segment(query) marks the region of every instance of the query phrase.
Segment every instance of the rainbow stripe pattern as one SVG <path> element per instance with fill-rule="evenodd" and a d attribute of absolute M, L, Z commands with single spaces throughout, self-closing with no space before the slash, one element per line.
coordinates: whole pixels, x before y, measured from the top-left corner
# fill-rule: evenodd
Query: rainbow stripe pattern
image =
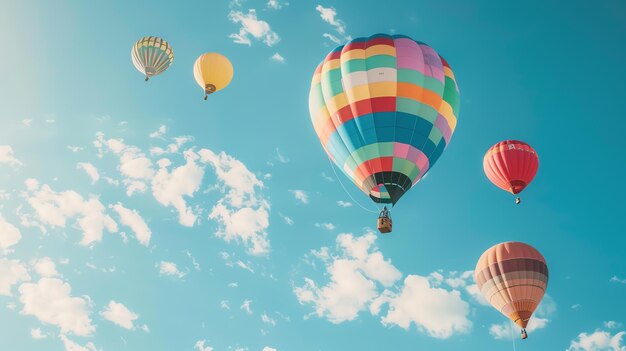
<path fill-rule="evenodd" d="M 395 204 L 407 191 L 423 177 L 439 158 L 449 143 L 456 126 L 459 109 L 460 94 L 452 70 L 446 61 L 427 45 L 402 35 L 377 34 L 367 38 L 356 38 L 330 52 L 315 70 L 312 80 L 309 98 L 309 106 L 312 123 L 323 147 L 333 162 L 366 194 L 375 202 Z"/>

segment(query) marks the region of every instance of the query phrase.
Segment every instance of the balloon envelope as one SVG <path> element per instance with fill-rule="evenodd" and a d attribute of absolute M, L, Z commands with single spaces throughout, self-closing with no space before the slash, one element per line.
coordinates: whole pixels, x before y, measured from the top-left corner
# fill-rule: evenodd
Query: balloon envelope
<path fill-rule="evenodd" d="M 163 72 L 172 64 L 174 57 L 173 49 L 164 39 L 152 36 L 146 36 L 137 41 L 133 46 L 131 50 L 131 56 L 133 63 L 137 70 L 146 76 L 146 80 L 151 77 L 161 74 Z"/>
<path fill-rule="evenodd" d="M 230 61 L 224 56 L 218 53 L 205 53 L 196 59 L 194 66 L 194 77 L 197 83 L 204 89 L 206 94 L 210 94 L 226 87 L 231 82 L 233 75 L 233 67 Z"/>
<path fill-rule="evenodd" d="M 526 328 L 530 318 L 540 302 L 546 291 L 548 280 L 548 268 L 544 257 L 534 248 L 527 244 L 519 242 L 505 242 L 494 246 L 484 252 L 478 261 L 474 272 L 476 282 L 481 293 L 491 305 L 522 328 Z"/>
<path fill-rule="evenodd" d="M 309 100 L 309 106 L 312 123 L 323 147 L 333 162 L 366 194 L 375 202 L 395 204 L 433 166 L 449 143 L 456 126 L 459 109 L 459 91 L 452 71 L 448 63 L 429 46 L 402 35 L 377 34 L 368 38 L 356 38 L 330 52 L 317 68 L 312 79 Z"/>
<path fill-rule="evenodd" d="M 537 153 L 531 146 L 524 142 L 515 140 L 506 140 L 496 144 L 490 148 L 484 156 L 483 165 L 485 174 L 492 183 L 500 188 L 513 194 L 518 194 L 532 181 L 535 176 L 538 169 L 539 162 Z"/>

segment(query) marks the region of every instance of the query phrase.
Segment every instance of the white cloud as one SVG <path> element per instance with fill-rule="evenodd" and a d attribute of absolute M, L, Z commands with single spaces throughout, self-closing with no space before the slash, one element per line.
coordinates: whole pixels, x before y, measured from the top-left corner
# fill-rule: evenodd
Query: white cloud
<path fill-rule="evenodd" d="M 81 169 L 91 178 L 92 182 L 92 184 L 94 184 L 99 180 L 100 176 L 98 170 L 93 164 L 85 162 L 81 162 L 77 164 L 77 169 Z"/>
<path fill-rule="evenodd" d="M 25 195 L 30 206 L 35 210 L 37 217 L 40 222 L 53 228 L 58 227 L 65 228 L 66 222 L 70 219 L 76 218 L 75 226 L 83 232 L 83 237 L 80 244 L 86 246 L 90 246 L 102 239 L 102 234 L 105 229 L 112 233 L 118 230 L 116 222 L 110 216 L 105 213 L 105 208 L 97 197 L 92 196 L 89 200 L 84 200 L 83 197 L 74 191 L 55 192 L 49 186 L 44 184 L 40 188 L 37 181 L 33 179 L 28 179 L 25 183 L 30 193 Z"/>
<path fill-rule="evenodd" d="M 20 230 L 12 224 L 10 223 L 0 214 L 0 254 L 9 252 L 11 247 L 18 243 L 21 239 L 22 236 Z"/>
<path fill-rule="evenodd" d="M 138 147 L 126 145 L 122 139 L 105 139 L 103 132 L 97 132 L 93 144 L 98 150 L 98 156 L 102 158 L 105 147 L 119 157 L 119 164 L 118 169 L 125 178 L 122 182 L 127 186 L 127 193 L 130 197 L 136 190 L 145 191 L 145 185 L 140 185 L 152 178 L 155 172 L 151 161 Z"/>
<path fill-rule="evenodd" d="M 321 5 L 317 5 L 316 10 L 320 13 L 320 17 L 326 22 L 330 24 L 341 38 L 334 35 L 328 33 L 324 33 L 323 36 L 336 44 L 340 44 L 344 41 L 351 40 L 350 36 L 346 34 L 346 27 L 344 22 L 337 17 L 337 13 L 335 8 L 331 7 L 326 8 Z"/>
<path fill-rule="evenodd" d="M 607 321 L 603 323 L 605 327 L 609 329 L 614 329 L 619 328 L 623 325 L 621 323 L 614 321 Z"/>
<path fill-rule="evenodd" d="M 456 290 L 449 291 L 441 288 L 431 287 L 428 278 L 416 275 L 408 275 L 404 281 L 404 285 L 400 293 L 392 293 L 387 290 L 379 299 L 374 306 L 385 302 L 389 304 L 388 314 L 382 318 L 382 323 L 386 325 L 397 325 L 405 329 L 409 329 L 412 323 L 432 337 L 445 339 L 456 333 L 466 333 L 471 329 L 472 323 L 468 318 L 469 306 L 461 297 L 460 292 Z M 379 314 L 375 307 L 372 313 Z"/>
<path fill-rule="evenodd" d="M 577 338 L 571 342 L 567 351 L 626 351 L 626 345 L 623 344 L 623 337 L 626 333 L 625 331 L 618 332 L 614 335 L 607 331 L 597 330 L 590 334 L 584 333 L 580 333 Z"/>
<path fill-rule="evenodd" d="M 40 328 L 32 328 L 30 332 L 32 338 L 35 339 L 43 339 L 47 337 L 45 334 L 43 334 Z"/>
<path fill-rule="evenodd" d="M 265 346 L 267 347 L 264 347 L 262 351 L 277 351 L 277 349 L 269 347 Z"/>
<path fill-rule="evenodd" d="M 626 284 L 626 278 L 624 279 L 620 278 L 616 276 L 613 276 L 610 280 L 610 282 L 613 282 L 622 284 Z"/>
<path fill-rule="evenodd" d="M 15 166 L 22 165 L 22 161 L 21 163 L 17 158 L 16 159 L 13 153 L 13 148 L 9 145 L 0 145 L 0 164 L 7 164 L 11 166 Z"/>
<path fill-rule="evenodd" d="M 324 33 L 323 36 L 324 37 L 328 39 L 334 43 L 338 45 L 342 44 L 342 43 L 341 39 L 340 39 L 334 35 L 333 35 L 329 33 Z"/>
<path fill-rule="evenodd" d="M 287 2 L 283 2 L 279 0 L 268 0 L 266 6 L 271 9 L 277 10 L 282 8 L 283 6 L 287 6 L 290 4 Z"/>
<path fill-rule="evenodd" d="M 296 200 L 297 200 L 304 204 L 308 204 L 309 202 L 309 195 L 303 190 L 299 190 L 295 189 L 297 190 L 289 190 L 294 196 Z"/>
<path fill-rule="evenodd" d="M 261 319 L 264 323 L 269 324 L 273 326 L 276 326 L 277 323 L 276 320 L 268 316 L 268 315 L 264 313 L 261 315 Z"/>
<path fill-rule="evenodd" d="M 64 345 L 66 351 L 99 351 L 96 347 L 92 342 L 88 342 L 85 346 L 82 346 L 71 340 L 66 337 L 66 336 L 62 334 L 58 336 L 62 341 Z"/>
<path fill-rule="evenodd" d="M 27 268 L 17 260 L 11 259 L 0 258 L 0 295 L 12 296 L 12 291 L 11 293 L 12 286 L 22 281 L 29 281 L 31 278 L 28 273 Z"/>
<path fill-rule="evenodd" d="M 230 310 L 229 301 L 227 300 L 222 300 L 220 303 L 220 307 L 221 309 Z"/>
<path fill-rule="evenodd" d="M 23 125 L 27 127 L 31 127 L 32 125 L 33 120 L 29 118 L 25 118 L 27 119 L 22 119 L 22 121 L 21 121 Z"/>
<path fill-rule="evenodd" d="M 252 301 L 250 300 L 244 300 L 241 306 L 240 305 L 240 309 L 244 310 L 248 314 L 252 314 L 253 312 L 251 308 L 251 305 Z"/>
<path fill-rule="evenodd" d="M 184 251 L 186 254 L 191 260 L 192 262 L 192 264 L 197 271 L 200 271 L 201 269 L 200 265 L 195 258 L 191 253 L 190 251 L 186 250 Z"/>
<path fill-rule="evenodd" d="M 273 31 L 268 23 L 262 20 L 257 19 L 257 15 L 255 9 L 249 9 L 248 14 L 245 14 L 240 11 L 231 11 L 228 17 L 231 22 L 241 24 L 241 28 L 239 29 L 239 33 L 234 33 L 229 35 L 230 38 L 234 39 L 234 42 L 240 44 L 251 45 L 251 40 L 249 36 L 250 35 L 256 39 L 262 41 L 268 46 L 272 46 L 280 41 L 280 37 Z"/>
<path fill-rule="evenodd" d="M 286 63 L 286 59 L 281 55 L 277 52 L 271 56 L 271 60 L 281 63 Z M 284 161 L 283 163 L 285 163 Z"/>
<path fill-rule="evenodd" d="M 204 173 L 204 169 L 195 163 L 199 156 L 191 150 L 184 151 L 185 164 L 175 168 L 170 172 L 167 168 L 172 164 L 166 158 L 159 161 L 159 169 L 152 180 L 152 191 L 155 198 L 160 203 L 165 206 L 171 206 L 175 208 L 179 215 L 179 223 L 185 226 L 192 227 L 196 221 L 197 217 L 192 208 L 188 206 L 184 197 L 193 197 L 193 195 L 200 187 Z"/>
<path fill-rule="evenodd" d="M 315 226 L 319 228 L 323 228 L 327 230 L 333 230 L 335 229 L 335 225 L 331 223 L 315 223 Z"/>
<path fill-rule="evenodd" d="M 164 125 L 161 125 L 158 130 L 149 134 L 149 137 L 152 138 L 156 138 L 163 139 L 163 135 L 166 133 L 167 129 L 168 128 Z"/>
<path fill-rule="evenodd" d="M 390 287 L 401 277 L 401 273 L 390 263 L 374 245 L 377 236 L 372 232 L 360 237 L 355 237 L 351 234 L 340 234 L 336 239 L 339 253 L 332 261 L 326 262 L 326 271 L 330 278 L 330 282 L 320 288 L 311 278 L 305 278 L 305 285 L 293 290 L 301 304 L 312 304 L 314 308 L 314 314 L 320 317 L 324 317 L 334 324 L 355 319 L 360 311 L 362 311 L 379 295 L 378 286 Z"/>
<path fill-rule="evenodd" d="M 203 162 L 211 165 L 215 171 L 221 191 L 225 196 L 217 202 L 209 215 L 209 219 L 216 220 L 221 225 L 215 235 L 229 242 L 234 240 L 244 244 L 251 255 L 265 255 L 269 253 L 270 243 L 267 237 L 267 229 L 269 225 L 269 217 L 270 203 L 258 192 L 265 187 L 262 182 L 251 172 L 247 168 L 242 162 L 223 152 L 217 154 L 207 149 L 201 149 L 199 153 Z"/>
<path fill-rule="evenodd" d="M 230 288 L 234 288 L 238 287 L 238 283 L 236 282 L 231 282 L 233 283 L 229 283 L 228 286 Z"/>
<path fill-rule="evenodd" d="M 66 146 L 71 152 L 76 153 L 83 150 L 83 147 L 81 147 L 68 145 Z"/>
<path fill-rule="evenodd" d="M 290 217 L 286 216 L 281 213 L 279 213 L 279 216 L 283 219 L 286 224 L 290 225 L 290 226 L 294 224 L 294 222 Z"/>
<path fill-rule="evenodd" d="M 55 264 L 50 257 L 43 257 L 33 262 L 32 266 L 36 273 L 40 275 L 41 277 L 45 277 L 49 278 L 59 276 L 59 274 L 56 269 L 56 265 Z"/>
<path fill-rule="evenodd" d="M 71 285 L 56 278 L 42 278 L 36 283 L 23 283 L 19 288 L 20 295 L 20 300 L 24 306 L 20 313 L 24 315 L 31 315 L 37 317 L 41 322 L 58 326 L 62 333 L 72 333 L 79 336 L 89 336 L 95 331 L 95 327 L 92 322 L 89 316 L 90 312 L 89 308 L 91 301 L 88 296 L 82 297 L 71 297 Z"/>
<path fill-rule="evenodd" d="M 254 273 L 254 270 L 247 264 L 240 260 L 239 259 L 236 263 L 236 265 L 245 270 L 247 270 L 252 273 Z"/>
<path fill-rule="evenodd" d="M 351 207 L 354 205 L 350 202 L 348 202 L 340 200 L 336 202 L 338 206 L 346 208 L 347 207 Z"/>
<path fill-rule="evenodd" d="M 336 181 L 332 177 L 327 175 L 324 171 L 323 173 L 322 171 L 321 176 L 324 180 L 329 182 L 333 182 Z"/>
<path fill-rule="evenodd" d="M 104 310 L 99 313 L 105 319 L 112 322 L 117 325 L 123 328 L 128 329 L 134 329 L 134 321 L 140 317 L 136 313 L 130 310 L 124 305 L 115 301 L 111 300 Z"/>
<path fill-rule="evenodd" d="M 194 348 L 195 350 L 200 351 L 212 351 L 214 350 L 213 347 L 208 346 L 205 346 L 206 340 L 199 340 L 195 343 Z"/>
<path fill-rule="evenodd" d="M 342 20 L 338 19 L 336 10 L 332 7 L 326 8 L 321 5 L 317 5 L 316 10 L 320 13 L 320 17 L 326 22 L 333 26 L 338 33 L 344 35 L 346 31 L 346 27 Z"/>
<path fill-rule="evenodd" d="M 186 273 L 179 271 L 177 266 L 174 262 L 161 261 L 159 265 L 159 273 L 162 275 L 170 276 L 174 276 L 180 278 L 181 278 L 186 275 Z"/>
<path fill-rule="evenodd" d="M 136 210 L 131 210 L 124 207 L 122 203 L 119 202 L 115 205 L 111 206 L 115 212 L 119 215 L 121 224 L 127 226 L 134 232 L 135 236 L 140 243 L 145 246 L 149 244 L 151 236 L 151 231 L 145 221 L 141 216 Z"/>

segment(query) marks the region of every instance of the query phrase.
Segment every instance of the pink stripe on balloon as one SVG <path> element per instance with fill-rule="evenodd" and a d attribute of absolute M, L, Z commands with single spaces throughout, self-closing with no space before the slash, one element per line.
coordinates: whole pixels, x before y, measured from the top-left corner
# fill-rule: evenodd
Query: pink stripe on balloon
<path fill-rule="evenodd" d="M 424 69 L 425 68 L 423 55 L 419 45 L 413 41 L 405 38 L 395 39 L 394 43 L 396 46 L 397 68 L 400 69 L 413 69 L 425 74 Z"/>
<path fill-rule="evenodd" d="M 398 143 L 394 143 L 394 157 L 403 158 L 407 158 L 410 146 L 409 144 Z"/>
<path fill-rule="evenodd" d="M 447 146 L 449 142 L 452 134 L 452 133 L 446 119 L 440 114 L 439 113 L 436 120 L 434 125 L 440 130 L 446 143 Z"/>

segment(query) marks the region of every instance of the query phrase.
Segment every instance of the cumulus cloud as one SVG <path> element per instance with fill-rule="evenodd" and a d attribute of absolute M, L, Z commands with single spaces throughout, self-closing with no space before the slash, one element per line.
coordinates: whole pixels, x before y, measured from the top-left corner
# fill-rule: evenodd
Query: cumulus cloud
<path fill-rule="evenodd" d="M 28 273 L 27 268 L 17 260 L 11 259 L 0 258 L 0 295 L 8 296 L 12 296 L 12 286 L 22 281 L 29 281 L 31 278 Z"/>
<path fill-rule="evenodd" d="M 26 118 L 21 120 L 22 124 L 26 127 L 31 127 L 32 125 L 33 120 L 30 118 Z"/>
<path fill-rule="evenodd" d="M 56 269 L 56 265 L 55 264 L 50 257 L 44 257 L 33 261 L 32 265 L 34 270 L 38 274 L 42 277 L 53 277 L 60 276 Z"/>
<path fill-rule="evenodd" d="M 18 243 L 21 239 L 21 233 L 19 229 L 9 222 L 0 214 L 0 254 L 9 252 L 11 247 Z"/>
<path fill-rule="evenodd" d="M 193 197 L 193 195 L 200 187 L 204 173 L 204 169 L 195 162 L 200 158 L 196 153 L 191 150 L 184 151 L 185 164 L 168 171 L 171 163 L 168 159 L 161 159 L 158 163 L 159 169 L 152 180 L 152 191 L 155 198 L 160 203 L 165 206 L 171 206 L 175 208 L 179 215 L 179 224 L 186 226 L 193 226 L 197 218 L 197 216 L 191 207 L 187 205 L 185 197 Z"/>
<path fill-rule="evenodd" d="M 331 253 L 327 247 L 312 251 L 313 255 L 324 263 L 330 280 L 326 285 L 320 286 L 311 279 L 305 277 L 305 285 L 293 289 L 300 303 L 314 305 L 314 315 L 326 318 L 333 323 L 339 323 L 356 319 L 361 311 L 368 310 L 374 315 L 381 315 L 381 323 L 388 326 L 396 325 L 409 330 L 412 324 L 432 337 L 444 339 L 458 333 L 467 333 L 473 325 L 469 319 L 469 304 L 461 298 L 461 291 L 454 289 L 450 290 L 435 286 L 445 281 L 443 276 L 438 280 L 434 278 L 439 273 L 426 277 L 415 275 L 407 276 L 400 287 L 396 287 L 396 282 L 402 278 L 400 271 L 385 258 L 375 245 L 376 235 L 371 232 L 357 238 L 351 234 L 340 234 L 337 238 L 337 253 Z"/>
<path fill-rule="evenodd" d="M 185 273 L 180 271 L 175 263 L 166 261 L 161 261 L 158 267 L 159 267 L 159 272 L 161 275 L 170 276 L 174 276 L 178 278 L 181 278 L 187 274 Z"/>
<path fill-rule="evenodd" d="M 289 217 L 281 213 L 279 213 L 279 215 L 284 221 L 287 225 L 291 225 L 290 226 L 294 224 L 294 221 Z"/>
<path fill-rule="evenodd" d="M 308 193 L 303 190 L 299 190 L 295 189 L 296 190 L 289 190 L 294 196 L 296 200 L 297 200 L 304 204 L 308 204 L 309 202 L 309 197 Z"/>
<path fill-rule="evenodd" d="M 87 343 L 83 346 L 67 338 L 65 335 L 61 334 L 59 337 L 63 343 L 66 351 L 98 351 L 97 347 L 91 342 Z"/>
<path fill-rule="evenodd" d="M 255 9 L 249 9 L 247 15 L 240 11 L 231 11 L 228 17 L 230 21 L 236 24 L 240 24 L 241 26 L 238 33 L 229 34 L 229 37 L 233 39 L 235 43 L 247 45 L 251 46 L 251 40 L 250 36 L 265 43 L 268 46 L 272 46 L 280 41 L 280 37 L 271 28 L 269 24 L 265 21 L 258 19 Z"/>
<path fill-rule="evenodd" d="M 265 346 L 267 347 L 264 347 L 262 351 L 277 351 L 277 349 L 269 347 Z"/>
<path fill-rule="evenodd" d="M 348 202 L 340 200 L 336 202 L 338 206 L 346 208 L 347 207 L 351 207 L 354 205 L 350 202 Z"/>
<path fill-rule="evenodd" d="M 76 153 L 83 150 L 83 148 L 82 147 L 67 145 L 66 148 L 71 151 L 71 152 Z"/>
<path fill-rule="evenodd" d="M 205 347 L 206 341 L 207 340 L 199 340 L 195 343 L 194 348 L 195 350 L 200 351 L 211 351 L 215 350 L 211 347 L 207 345 Z"/>
<path fill-rule="evenodd" d="M 277 52 L 271 56 L 271 60 L 281 63 L 286 63 L 286 59 L 281 55 Z"/>
<path fill-rule="evenodd" d="M 134 321 L 140 317 L 124 305 L 115 301 L 111 300 L 104 310 L 99 313 L 105 319 L 112 322 L 117 325 L 123 328 L 128 329 L 134 329 Z"/>
<path fill-rule="evenodd" d="M 626 332 L 623 331 L 613 334 L 609 331 L 597 330 L 590 334 L 584 332 L 579 334 L 577 338 L 571 342 L 567 351 L 626 351 L 626 346 L 623 341 L 623 338 Z"/>
<path fill-rule="evenodd" d="M 111 206 L 115 212 L 119 215 L 121 224 L 127 226 L 134 232 L 135 236 L 140 243 L 145 246 L 149 244 L 151 236 L 151 231 L 145 221 L 141 216 L 136 210 L 131 210 L 124 207 L 122 203 L 119 202 L 115 205 Z"/>
<path fill-rule="evenodd" d="M 47 335 L 43 334 L 40 328 L 32 328 L 30 332 L 32 338 L 35 339 L 43 339 L 47 337 Z"/>
<path fill-rule="evenodd" d="M 81 169 L 91 178 L 92 184 L 94 184 L 99 180 L 100 176 L 98 170 L 93 164 L 86 162 L 81 162 L 77 164 L 77 169 Z"/>
<path fill-rule="evenodd" d="M 114 153 L 119 157 L 119 164 L 118 169 L 125 178 L 122 182 L 127 186 L 127 195 L 131 196 L 136 192 L 142 192 L 146 190 L 145 182 L 150 180 L 153 176 L 155 172 L 152 162 L 140 149 L 134 146 L 126 145 L 122 139 L 105 139 L 103 132 L 97 132 L 93 144 L 98 150 L 99 157 L 103 157 L 105 149 Z"/>
<path fill-rule="evenodd" d="M 338 254 L 334 259 L 326 262 L 326 271 L 330 278 L 330 282 L 322 286 L 318 286 L 311 278 L 305 278 L 305 285 L 293 289 L 300 303 L 313 305 L 315 315 L 326 318 L 333 323 L 339 323 L 355 319 L 379 294 L 378 286 L 388 287 L 401 278 L 401 273 L 393 266 L 389 260 L 385 260 L 382 254 L 374 244 L 376 238 L 375 234 L 370 232 L 360 237 L 356 237 L 351 234 L 341 234 L 336 238 Z"/>
<path fill-rule="evenodd" d="M 63 334 L 70 333 L 80 336 L 89 336 L 96 330 L 90 318 L 90 307 L 91 301 L 88 296 L 82 297 L 75 297 L 71 296 L 71 288 L 69 284 L 57 278 L 42 278 L 36 283 L 24 283 L 19 287 L 20 297 L 23 308 L 20 313 L 24 315 L 32 315 L 39 319 L 41 322 L 58 326 Z"/>
<path fill-rule="evenodd" d="M 284 2 L 279 0 L 268 0 L 266 6 L 271 9 L 275 10 L 279 10 L 280 9 L 284 6 L 288 6 L 289 4 L 288 2 Z"/>
<path fill-rule="evenodd" d="M 9 145 L 0 145 L 0 164 L 7 164 L 11 166 L 17 166 L 22 165 L 22 162 L 15 158 L 13 151 L 13 148 Z"/>
<path fill-rule="evenodd" d="M 154 138 L 163 139 L 163 137 L 165 134 L 167 130 L 167 128 L 165 125 L 161 125 L 158 130 L 151 133 L 149 135 L 150 138 Z"/>
<path fill-rule="evenodd" d="M 276 326 L 277 323 L 276 320 L 267 315 L 268 314 L 263 313 L 261 316 L 261 319 L 264 323 L 269 324 L 273 326 Z"/>
<path fill-rule="evenodd" d="M 118 230 L 116 222 L 105 212 L 105 208 L 98 198 L 92 195 L 87 201 L 82 196 L 76 192 L 71 190 L 62 192 L 57 192 L 53 190 L 47 185 L 39 186 L 39 183 L 33 179 L 28 179 L 25 183 L 29 191 L 25 195 L 27 201 L 36 213 L 37 219 L 40 223 L 54 228 L 58 227 L 65 228 L 68 220 L 76 218 L 74 225 L 83 232 L 83 237 L 79 244 L 86 246 L 90 246 L 102 240 L 102 234 L 105 229 L 112 233 Z M 38 226 L 30 222 L 29 226 Z"/>
<path fill-rule="evenodd" d="M 319 228 L 323 228 L 327 230 L 333 230 L 335 229 L 335 225 L 331 223 L 315 223 L 315 226 Z"/>
<path fill-rule="evenodd" d="M 398 293 L 393 293 L 388 290 L 380 296 L 374 304 L 373 314 L 378 314 L 378 305 L 385 302 L 389 304 L 389 309 L 386 315 L 382 319 L 382 323 L 386 325 L 397 325 L 405 329 L 409 329 L 412 323 L 432 337 L 443 339 L 450 337 L 455 333 L 466 333 L 471 329 L 472 323 L 468 318 L 469 312 L 469 305 L 462 299 L 459 291 L 455 290 L 450 291 L 442 288 L 432 287 L 428 278 L 415 275 L 410 275 L 405 278 L 402 290 Z"/>
<path fill-rule="evenodd" d="M 270 205 L 260 192 L 264 188 L 264 184 L 240 161 L 223 152 L 217 154 L 207 148 L 199 151 L 202 162 L 209 164 L 215 171 L 219 184 L 219 188 L 224 195 L 212 209 L 209 215 L 209 219 L 216 220 L 221 225 L 215 235 L 228 242 L 235 241 L 243 243 L 247 248 L 249 253 L 253 255 L 265 255 L 269 253 L 270 245 L 267 232 L 269 224 L 269 215 Z"/>

